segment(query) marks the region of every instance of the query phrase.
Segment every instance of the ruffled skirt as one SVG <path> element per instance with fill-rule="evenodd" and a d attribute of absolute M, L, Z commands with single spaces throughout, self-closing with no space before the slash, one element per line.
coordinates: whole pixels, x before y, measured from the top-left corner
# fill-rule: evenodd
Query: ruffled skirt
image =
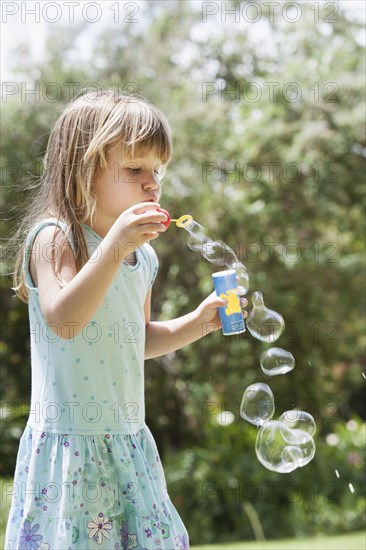
<path fill-rule="evenodd" d="M 156 446 L 150 431 L 146 425 L 135 434 L 126 435 L 118 434 L 92 435 L 56 434 L 38 431 L 27 425 L 20 440 L 12 492 L 12 502 L 6 531 L 5 550 L 86 550 L 90 549 L 121 550 L 183 550 L 189 548 L 188 534 L 167 493 L 165 477 Z"/>

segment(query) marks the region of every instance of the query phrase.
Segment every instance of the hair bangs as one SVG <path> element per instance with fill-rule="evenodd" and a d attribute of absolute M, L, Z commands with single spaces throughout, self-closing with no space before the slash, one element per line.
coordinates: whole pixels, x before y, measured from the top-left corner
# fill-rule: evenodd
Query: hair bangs
<path fill-rule="evenodd" d="M 126 158 L 131 159 L 138 157 L 141 158 L 148 155 L 152 151 L 155 153 L 156 157 L 160 159 L 165 166 L 170 161 L 172 153 L 171 152 L 171 148 L 169 142 L 165 138 L 164 134 L 156 133 L 138 141 L 127 143 L 123 140 L 122 142 Z"/>
<path fill-rule="evenodd" d="M 153 150 L 157 156 L 165 165 L 169 162 L 172 156 L 172 133 L 168 122 L 164 114 L 151 104 L 135 99 L 135 102 L 131 102 L 127 109 L 125 108 L 114 124 L 115 128 L 111 131 L 112 141 L 112 147 L 122 145 L 125 157 L 129 159 L 146 156 Z"/>

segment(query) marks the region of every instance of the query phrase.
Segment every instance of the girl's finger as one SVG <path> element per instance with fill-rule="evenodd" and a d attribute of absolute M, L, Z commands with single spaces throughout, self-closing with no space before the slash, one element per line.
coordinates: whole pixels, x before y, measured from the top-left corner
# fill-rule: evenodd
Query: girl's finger
<path fill-rule="evenodd" d="M 166 231 L 166 227 L 161 223 L 160 222 L 156 223 L 150 223 L 145 223 L 141 224 L 144 233 L 154 233 L 158 232 L 159 233 L 164 232 Z"/>
<path fill-rule="evenodd" d="M 160 204 L 155 202 L 142 202 L 144 203 L 139 203 L 131 207 L 131 211 L 135 214 L 142 214 L 146 212 L 148 210 L 155 210 L 160 207 Z"/>
<path fill-rule="evenodd" d="M 227 306 L 228 302 L 228 300 L 216 296 L 212 298 L 212 299 L 210 302 L 211 307 L 215 308 L 220 307 Z"/>
<path fill-rule="evenodd" d="M 167 216 L 163 213 L 158 212 L 155 210 L 150 210 L 143 213 L 139 215 L 139 216 L 142 223 L 159 223 L 161 226 L 163 223 L 166 228 L 168 226 L 164 223 L 167 222 Z"/>
<path fill-rule="evenodd" d="M 238 285 L 237 289 L 239 297 L 240 296 L 242 296 L 246 294 L 246 292 L 243 286 L 239 285 Z"/>

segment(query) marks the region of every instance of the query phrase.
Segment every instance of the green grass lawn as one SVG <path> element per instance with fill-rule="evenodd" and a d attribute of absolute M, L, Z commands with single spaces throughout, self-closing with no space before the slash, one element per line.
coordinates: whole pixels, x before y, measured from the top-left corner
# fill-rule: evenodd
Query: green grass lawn
<path fill-rule="evenodd" d="M 364 532 L 330 537 L 323 536 L 281 540 L 260 542 L 246 542 L 226 544 L 216 544 L 201 546 L 192 546 L 190 550 L 366 550 L 366 537 Z"/>

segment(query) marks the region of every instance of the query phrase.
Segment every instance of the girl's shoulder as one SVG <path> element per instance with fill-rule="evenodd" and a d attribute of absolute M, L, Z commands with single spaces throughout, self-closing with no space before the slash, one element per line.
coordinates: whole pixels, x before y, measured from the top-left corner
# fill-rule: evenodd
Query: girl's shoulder
<path fill-rule="evenodd" d="M 70 235 L 70 231 L 66 223 L 56 218 L 45 218 L 34 223 L 28 234 L 23 257 L 23 270 L 25 278 L 26 286 L 30 289 L 37 287 L 37 273 L 41 264 L 45 264 L 49 267 L 56 262 L 62 252 L 63 253 L 70 251 L 70 260 L 74 254 L 74 246 Z"/>
<path fill-rule="evenodd" d="M 40 220 L 35 221 L 29 230 L 26 243 L 26 249 L 33 244 L 34 241 L 42 231 L 43 237 L 46 235 L 54 237 L 61 232 L 65 234 L 65 235 L 69 235 L 70 231 L 66 223 L 56 218 L 52 217 L 48 217 Z"/>

